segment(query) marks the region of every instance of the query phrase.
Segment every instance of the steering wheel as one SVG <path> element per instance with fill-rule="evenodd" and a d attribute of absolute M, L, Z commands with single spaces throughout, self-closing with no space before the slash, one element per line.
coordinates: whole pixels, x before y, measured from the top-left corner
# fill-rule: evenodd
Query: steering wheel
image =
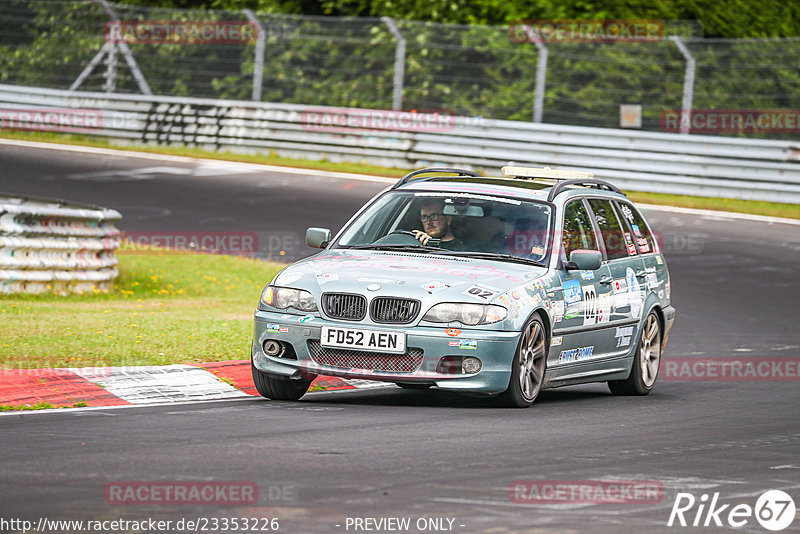
<path fill-rule="evenodd" d="M 374 244 L 386 244 L 409 245 L 417 245 L 422 246 L 422 244 L 416 237 L 413 231 L 399 229 L 391 232 L 385 236 L 375 241 Z M 431 238 L 426 246 L 439 246 L 441 243 L 441 239 Z"/>

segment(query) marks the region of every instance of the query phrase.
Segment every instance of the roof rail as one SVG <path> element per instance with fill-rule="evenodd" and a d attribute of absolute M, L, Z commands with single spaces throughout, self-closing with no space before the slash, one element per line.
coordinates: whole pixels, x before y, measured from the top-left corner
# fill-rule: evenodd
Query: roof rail
<path fill-rule="evenodd" d="M 548 202 L 552 202 L 555 197 L 562 192 L 569 186 L 577 185 L 582 186 L 595 187 L 599 189 L 603 189 L 625 195 L 619 188 L 603 180 L 597 179 L 571 179 L 557 182 L 551 189 L 548 195 Z"/>
<path fill-rule="evenodd" d="M 467 170 L 450 168 L 441 168 L 435 167 L 431 168 L 419 169 L 408 174 L 393 185 L 391 189 L 395 189 L 403 185 L 412 181 L 421 180 L 431 179 L 436 177 L 428 177 L 416 178 L 421 175 L 432 173 L 453 173 L 462 176 L 481 177 L 482 175 L 476 172 Z"/>

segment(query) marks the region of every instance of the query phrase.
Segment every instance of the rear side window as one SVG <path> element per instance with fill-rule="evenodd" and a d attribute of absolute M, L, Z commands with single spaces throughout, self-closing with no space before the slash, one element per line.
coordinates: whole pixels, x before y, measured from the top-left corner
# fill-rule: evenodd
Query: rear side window
<path fill-rule="evenodd" d="M 612 204 L 609 200 L 595 199 L 589 199 L 589 203 L 599 227 L 602 240 L 606 250 L 607 258 L 611 260 L 628 257 L 629 254 L 626 245 L 623 234 L 623 230 L 615 210 Z"/>
<path fill-rule="evenodd" d="M 562 240 L 564 252 L 567 260 L 572 251 L 581 249 L 586 250 L 599 250 L 596 238 L 589 214 L 582 201 L 583 200 L 575 200 L 566 205 L 564 216 L 564 224 Z"/>
<path fill-rule="evenodd" d="M 649 253 L 657 251 L 655 240 L 644 219 L 637 209 L 628 204 L 620 202 L 619 206 L 622 217 L 624 217 L 630 227 L 639 250 L 643 254 Z"/>

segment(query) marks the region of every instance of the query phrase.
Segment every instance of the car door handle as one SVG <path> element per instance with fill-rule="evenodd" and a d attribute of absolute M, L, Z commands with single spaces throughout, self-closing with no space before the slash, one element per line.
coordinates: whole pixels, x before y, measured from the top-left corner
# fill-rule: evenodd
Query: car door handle
<path fill-rule="evenodd" d="M 613 278 L 609 276 L 603 276 L 599 281 L 600 284 L 607 285 L 611 284 L 613 282 Z"/>
<path fill-rule="evenodd" d="M 645 271 L 638 271 L 640 272 L 636 272 L 635 275 L 638 278 L 645 278 L 647 274 L 647 272 Z"/>

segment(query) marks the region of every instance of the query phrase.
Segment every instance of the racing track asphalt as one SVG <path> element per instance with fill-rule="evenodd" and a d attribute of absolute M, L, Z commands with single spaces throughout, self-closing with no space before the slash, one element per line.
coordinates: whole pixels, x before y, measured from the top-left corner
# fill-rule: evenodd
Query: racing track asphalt
<path fill-rule="evenodd" d="M 196 404 L 0 415 L 0 518 L 83 519 L 278 516 L 282 532 L 346 532 L 346 517 L 410 517 L 454 517 L 453 532 L 585 532 L 700 531 L 704 529 L 665 527 L 677 491 L 720 493 L 720 503 L 754 505 L 757 496 L 768 489 L 785 489 L 800 506 L 800 423 L 796 411 L 800 397 L 797 381 L 689 382 L 660 381 L 649 398 L 612 398 L 603 384 L 545 391 L 530 410 L 503 410 L 486 401 L 436 392 L 383 389 L 311 394 L 298 403 L 248 399 Z M 0 145 L 0 191 L 85 201 L 117 209 L 125 216 L 119 226 L 126 231 L 266 232 L 298 240 L 292 257 L 311 253 L 300 244 L 306 226 L 338 227 L 383 184 L 220 166 Z M 796 323 L 800 234 L 796 226 L 647 210 L 648 221 L 663 234 L 672 283 L 672 298 L 679 314 L 664 357 L 796 358 L 800 344 Z M 261 493 L 257 507 L 151 505 L 115 507 L 104 502 L 105 484 L 122 481 L 253 481 Z M 664 485 L 661 502 L 636 504 L 519 504 L 509 498 L 509 484 L 517 480 L 647 480 Z M 744 532 L 766 532 L 751 518 Z"/>

